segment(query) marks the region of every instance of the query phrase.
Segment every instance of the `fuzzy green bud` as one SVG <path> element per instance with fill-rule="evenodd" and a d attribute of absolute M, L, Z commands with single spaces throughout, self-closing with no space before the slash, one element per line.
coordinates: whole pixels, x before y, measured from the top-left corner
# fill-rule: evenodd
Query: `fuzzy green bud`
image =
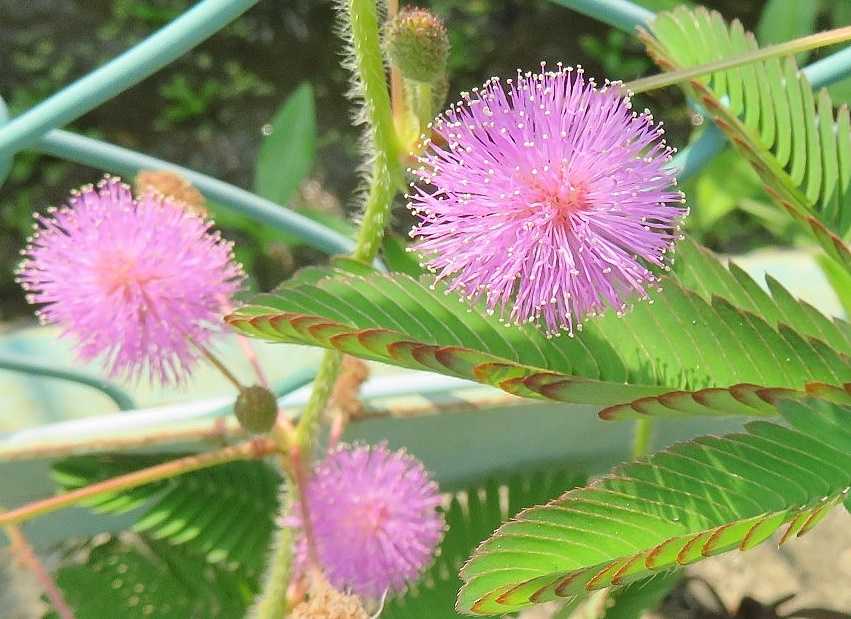
<path fill-rule="evenodd" d="M 258 385 L 242 388 L 237 398 L 234 410 L 236 416 L 242 427 L 253 433 L 266 433 L 274 426 L 277 416 L 277 401 L 274 394 L 264 387 Z"/>
<path fill-rule="evenodd" d="M 385 25 L 385 49 L 390 62 L 398 67 L 403 77 L 420 82 L 430 83 L 438 80 L 445 76 L 449 47 L 449 41 L 445 27 L 439 19 L 427 10 L 413 7 L 405 7 L 391 20 Z"/>

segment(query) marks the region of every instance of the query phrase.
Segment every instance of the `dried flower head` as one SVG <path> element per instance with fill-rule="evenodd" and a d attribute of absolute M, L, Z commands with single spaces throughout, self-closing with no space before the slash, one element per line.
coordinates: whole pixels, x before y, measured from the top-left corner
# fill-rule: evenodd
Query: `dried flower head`
<path fill-rule="evenodd" d="M 178 173 L 166 170 L 142 170 L 136 176 L 134 186 L 136 195 L 143 195 L 150 192 L 159 193 L 173 201 L 181 202 L 195 214 L 203 217 L 207 216 L 206 201 L 203 195 L 185 178 Z"/>
<path fill-rule="evenodd" d="M 294 607 L 291 615 L 292 619 L 370 619 L 358 597 L 341 592 L 333 588 L 322 575 L 314 572 L 310 577 L 309 598 Z"/>
<path fill-rule="evenodd" d="M 89 185 L 72 194 L 66 207 L 49 209 L 47 216 L 37 215 L 36 230 L 24 251 L 18 279 L 31 303 L 44 305 L 37 313 L 43 322 L 56 324 L 76 339 L 79 357 L 89 360 L 102 355 L 111 374 L 135 378 L 145 374 L 164 383 L 179 382 L 199 354 L 196 347 L 204 344 L 221 320 L 221 309 L 240 285 L 243 276 L 241 268 L 233 262 L 231 245 L 209 230 L 212 224 L 168 199 L 150 193 L 135 201 L 128 187 L 117 179 L 107 177 L 95 187 Z"/>
<path fill-rule="evenodd" d="M 543 64 L 541 73 L 518 73 L 517 80 L 507 80 L 507 92 L 495 77 L 437 118 L 434 125 L 437 136 L 420 158 L 419 185 L 412 190 L 409 206 L 420 219 L 410 235 L 419 239 L 414 248 L 425 256 L 426 266 L 471 301 L 484 297 L 487 309 L 512 323 L 542 322 L 549 335 L 581 328 L 581 320 L 611 307 L 623 313 L 631 296 L 647 297 L 646 288 L 658 280 L 651 268 L 667 269 L 666 259 L 679 235 L 683 195 L 674 189 L 675 179 L 665 166 L 673 151 L 663 141 L 661 123 L 655 124 L 649 112 L 633 113 L 629 96 L 609 82 L 601 89 L 572 67 L 547 72 Z"/>
<path fill-rule="evenodd" d="M 437 485 L 429 476 L 420 462 L 403 451 L 392 452 L 384 444 L 376 446 L 339 446 L 317 465 L 305 492 L 318 561 L 330 583 L 337 588 L 370 598 L 378 598 L 386 592 L 399 592 L 416 579 L 431 561 L 444 530 L 443 515 L 436 510 L 441 501 Z M 300 506 L 296 505 L 293 525 L 301 526 Z M 306 545 L 302 540 L 300 552 L 303 558 L 306 554 Z"/>

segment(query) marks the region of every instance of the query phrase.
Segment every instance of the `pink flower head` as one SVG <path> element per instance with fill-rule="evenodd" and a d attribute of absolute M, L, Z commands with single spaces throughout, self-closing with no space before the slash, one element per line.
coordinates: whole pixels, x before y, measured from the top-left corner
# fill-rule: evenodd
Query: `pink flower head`
<path fill-rule="evenodd" d="M 557 71 L 545 71 L 517 75 L 517 80 L 507 80 L 508 91 L 496 77 L 438 117 L 433 126 L 438 136 L 419 159 L 422 166 L 415 173 L 423 183 L 411 191 L 409 206 L 420 220 L 410 234 L 420 240 L 413 246 L 426 260 L 425 265 L 471 301 L 484 297 L 488 311 L 499 310 L 502 319 L 515 323 L 542 321 L 549 335 L 581 328 L 581 321 L 610 307 L 623 313 L 632 294 L 646 299 L 646 288 L 658 280 L 651 268 L 667 269 L 666 256 L 679 236 L 678 226 L 685 213 L 682 193 L 673 189 L 675 179 L 665 166 L 673 151 L 665 145 L 661 123 L 655 125 L 649 111 L 636 115 L 628 97 L 614 84 L 599 88 L 578 69 L 559 67 Z"/>
<path fill-rule="evenodd" d="M 438 488 L 419 461 L 402 451 L 391 452 L 382 444 L 377 446 L 339 446 L 317 465 L 305 492 L 318 561 L 330 583 L 338 589 L 349 589 L 355 594 L 372 598 L 381 597 L 385 592 L 398 593 L 416 579 L 431 561 L 444 530 L 443 515 L 436 510 L 441 501 Z M 301 526 L 300 506 L 296 505 L 292 525 Z M 306 559 L 306 545 L 303 537 L 299 550 L 300 564 Z"/>
<path fill-rule="evenodd" d="M 243 277 L 241 268 L 233 262 L 231 246 L 210 230 L 211 223 L 189 212 L 182 205 L 152 193 L 134 200 L 128 187 L 117 179 L 107 177 L 95 187 L 89 185 L 74 193 L 64 208 L 48 210 L 48 216 L 36 215 L 39 226 L 25 249 L 18 280 L 28 293 L 28 302 L 44 305 L 37 313 L 44 322 L 56 324 L 77 340 L 78 355 L 87 361 L 102 354 L 111 374 L 137 378 L 146 371 L 150 378 L 166 383 L 179 382 L 199 355 L 197 346 L 205 343 L 220 320 L 223 305 L 239 287 Z"/>

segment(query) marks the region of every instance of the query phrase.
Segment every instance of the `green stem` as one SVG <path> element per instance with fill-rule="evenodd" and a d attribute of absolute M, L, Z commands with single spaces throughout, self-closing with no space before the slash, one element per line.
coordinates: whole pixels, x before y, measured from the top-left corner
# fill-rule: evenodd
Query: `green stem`
<path fill-rule="evenodd" d="M 632 458 L 639 458 L 647 455 L 651 446 L 653 436 L 654 420 L 650 419 L 640 419 L 635 422 L 632 449 Z"/>
<path fill-rule="evenodd" d="M 312 443 L 317 431 L 321 417 L 329 399 L 341 365 L 342 356 L 338 351 L 334 350 L 325 353 L 320 364 L 310 397 L 298 424 L 295 441 L 299 448 L 301 456 L 305 462 L 309 462 Z"/>
<path fill-rule="evenodd" d="M 370 132 L 368 138 L 371 147 L 367 155 L 373 158 L 369 181 L 369 189 L 364 209 L 363 219 L 352 257 L 358 260 L 368 262 L 374 259 L 381 245 L 384 229 L 396 188 L 400 186 L 401 172 L 399 164 L 398 145 L 392 114 L 390 94 L 388 90 L 384 62 L 380 44 L 378 17 L 375 0 L 348 0 L 348 15 L 342 16 L 351 27 L 351 37 L 354 54 L 355 84 L 359 87 Z"/>
<path fill-rule="evenodd" d="M 363 218 L 352 257 L 368 263 L 375 258 L 381 245 L 391 204 L 402 178 L 399 163 L 397 137 L 395 131 L 380 42 L 377 6 L 376 0 L 347 0 L 342 11 L 344 26 L 350 29 L 355 88 L 362 97 L 366 119 L 370 132 L 368 136 L 370 148 L 367 154 L 372 160 Z M 320 425 L 321 414 L 326 406 L 341 366 L 342 355 L 336 351 L 327 351 L 323 357 L 310 398 L 296 429 L 295 448 L 301 459 L 299 465 L 309 466 L 311 450 Z M 286 594 L 290 576 L 291 552 L 280 547 L 284 545 L 291 549 L 294 535 L 281 530 L 276 540 L 279 545 L 270 558 L 266 579 L 255 613 L 255 619 L 279 619 L 286 614 Z M 292 497 L 297 490 L 288 478 L 287 490 Z"/>
<path fill-rule="evenodd" d="M 739 66 L 780 56 L 789 56 L 806 51 L 843 42 L 851 39 L 851 25 L 803 37 L 790 41 L 769 46 L 722 60 L 655 75 L 625 83 L 623 88 L 634 93 L 644 92 L 672 85 L 719 71 L 731 69 Z"/>
<path fill-rule="evenodd" d="M 295 541 L 295 529 L 291 526 L 280 526 L 274 534 L 274 538 L 271 547 L 268 562 L 269 567 L 265 574 L 262 588 L 263 592 L 253 609 L 251 616 L 259 619 L 269 617 L 279 618 L 284 617 L 288 609 L 287 592 L 291 576 L 293 557 L 293 545 Z M 287 519 L 293 506 L 292 497 L 296 496 L 296 488 L 288 475 L 281 495 L 281 517 Z"/>
<path fill-rule="evenodd" d="M 42 364 L 23 357 L 3 352 L 0 356 L 0 370 L 9 370 L 43 377 L 60 379 L 73 382 L 91 387 L 100 391 L 114 401 L 120 410 L 135 410 L 136 405 L 131 396 L 117 386 L 98 377 L 73 370 Z"/>

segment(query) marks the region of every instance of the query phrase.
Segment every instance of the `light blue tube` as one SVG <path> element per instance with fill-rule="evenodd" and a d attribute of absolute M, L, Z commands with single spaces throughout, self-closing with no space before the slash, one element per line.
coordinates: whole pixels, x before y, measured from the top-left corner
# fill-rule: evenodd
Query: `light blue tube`
<path fill-rule="evenodd" d="M 634 30 L 636 26 L 648 24 L 654 17 L 653 12 L 627 0 L 552 0 L 556 3 L 572 9 L 585 15 L 608 24 L 614 27 L 630 32 Z"/>
<path fill-rule="evenodd" d="M 61 130 L 54 130 L 45 135 L 34 147 L 41 152 L 131 178 L 141 169 L 174 171 L 184 177 L 208 198 L 220 205 L 231 209 L 279 230 L 297 235 L 311 246 L 330 254 L 350 253 L 354 246 L 354 241 L 325 226 L 271 201 L 225 182 L 172 163 L 117 146 Z"/>
<path fill-rule="evenodd" d="M 815 62 L 802 69 L 803 74 L 806 76 L 813 88 L 819 88 L 829 85 L 846 77 L 851 75 L 851 45 L 842 50 Z"/>
<path fill-rule="evenodd" d="M 29 375 L 68 381 L 91 387 L 101 392 L 108 397 L 122 410 L 130 410 L 135 409 L 136 405 L 129 394 L 113 383 L 98 376 L 67 368 L 46 364 L 33 360 L 28 357 L 2 351 L 0 355 L 0 370 L 5 370 L 25 373 Z"/>
<path fill-rule="evenodd" d="M 254 5 L 259 0 L 202 0 L 179 17 L 126 52 L 63 89 L 0 128 L 0 169 L 4 159 L 36 143 L 40 137 L 52 129 L 64 126 L 144 79 L 211 36 Z"/>

